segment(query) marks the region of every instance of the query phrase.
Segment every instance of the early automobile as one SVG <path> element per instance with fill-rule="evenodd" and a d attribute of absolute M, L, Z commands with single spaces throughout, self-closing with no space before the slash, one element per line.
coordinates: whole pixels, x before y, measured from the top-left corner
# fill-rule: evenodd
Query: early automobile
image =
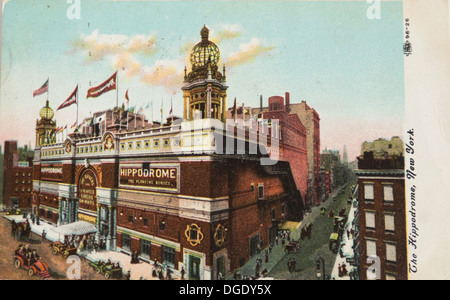
<path fill-rule="evenodd" d="M 119 264 L 115 264 L 110 262 L 110 261 L 106 262 L 102 261 L 94 261 L 90 263 L 90 265 L 93 269 L 99 273 L 104 275 L 106 279 L 114 278 L 118 279 L 122 278 L 123 274 L 122 269 Z"/>
<path fill-rule="evenodd" d="M 338 251 L 340 243 L 340 235 L 337 233 L 333 233 L 330 235 L 329 244 L 329 250 L 336 254 L 338 253 Z"/>
<path fill-rule="evenodd" d="M 30 277 L 34 275 L 38 275 L 40 278 L 45 279 L 50 278 L 50 275 L 48 271 L 48 265 L 45 263 L 40 261 L 40 259 L 27 258 L 26 256 L 20 253 L 20 251 L 16 250 L 15 252 L 14 261 L 14 265 L 17 269 L 21 268 L 25 269 Z"/>
<path fill-rule="evenodd" d="M 72 255 L 76 255 L 77 253 L 77 248 L 75 247 L 70 247 L 59 241 L 55 242 L 54 242 L 49 245 L 52 249 L 52 254 L 57 255 L 63 255 L 61 256 L 65 259 Z"/>

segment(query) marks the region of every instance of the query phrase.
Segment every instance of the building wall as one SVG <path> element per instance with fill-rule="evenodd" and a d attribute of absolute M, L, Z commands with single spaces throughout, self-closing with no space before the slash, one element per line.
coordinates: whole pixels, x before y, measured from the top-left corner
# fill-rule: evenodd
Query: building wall
<path fill-rule="evenodd" d="M 385 177 L 381 178 L 359 178 L 358 182 L 359 188 L 358 192 L 359 196 L 359 210 L 360 218 L 359 227 L 360 261 L 361 279 L 367 279 L 366 269 L 371 265 L 367 263 L 367 240 L 376 242 L 376 254 L 380 259 L 381 273 L 380 271 L 381 279 L 386 279 L 390 274 L 401 280 L 407 279 L 407 257 L 405 207 L 405 191 L 403 178 L 392 178 Z M 396 262 L 388 262 L 386 256 L 386 244 L 394 244 L 396 247 Z M 393 189 L 394 200 L 391 204 L 384 201 L 383 185 L 392 185 Z M 369 201 L 365 200 L 364 184 L 373 184 L 374 194 L 374 201 Z M 395 231 L 386 231 L 385 214 L 393 214 L 395 222 Z M 367 227 L 366 212 L 375 214 L 375 228 Z"/>
<path fill-rule="evenodd" d="M 320 205 L 320 118 L 317 112 L 312 108 L 307 105 L 304 100 L 300 103 L 290 104 L 290 112 L 297 114 L 300 120 L 305 127 L 307 132 L 306 139 L 308 163 L 308 168 L 311 178 L 311 182 L 312 200 L 310 198 L 311 204 Z"/>
<path fill-rule="evenodd" d="M 5 148 L 3 174 L 3 204 L 7 207 L 14 205 L 16 205 L 20 208 L 31 208 L 32 201 L 31 197 L 32 185 L 32 163 L 30 167 L 19 167 L 19 159 L 25 157 L 20 157 L 17 145 L 17 141 L 5 141 Z"/>

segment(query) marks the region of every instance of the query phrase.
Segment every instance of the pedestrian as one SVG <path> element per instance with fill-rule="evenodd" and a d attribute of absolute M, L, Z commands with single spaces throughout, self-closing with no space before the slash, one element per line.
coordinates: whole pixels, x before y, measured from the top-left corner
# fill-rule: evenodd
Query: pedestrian
<path fill-rule="evenodd" d="M 46 240 L 46 234 L 45 227 L 42 232 L 42 242 L 45 242 Z"/>
<path fill-rule="evenodd" d="M 260 265 L 259 261 L 257 261 L 255 268 L 255 277 L 259 277 Z"/>
<path fill-rule="evenodd" d="M 166 274 L 166 279 L 168 280 L 172 280 L 171 273 L 172 273 L 169 267 L 167 267 Z"/>
<path fill-rule="evenodd" d="M 164 280 L 164 278 L 163 271 L 161 267 L 159 267 L 158 272 L 158 277 L 160 280 Z"/>
<path fill-rule="evenodd" d="M 275 242 L 277 246 L 279 241 L 278 236 L 275 237 L 275 238 Z"/>
<path fill-rule="evenodd" d="M 350 231 L 347 227 L 347 238 L 350 239 Z"/>
<path fill-rule="evenodd" d="M 129 270 L 125 276 L 126 281 L 127 280 L 130 280 L 131 278 L 131 271 Z"/>
<path fill-rule="evenodd" d="M 350 232 L 351 232 L 351 235 L 353 239 L 354 237 L 354 229 L 352 228 Z"/>
<path fill-rule="evenodd" d="M 185 272 L 184 266 L 183 268 L 182 266 L 181 273 L 181 280 L 184 280 Z"/>
<path fill-rule="evenodd" d="M 266 249 L 265 256 L 265 263 L 268 263 L 269 261 L 269 254 L 267 250 Z"/>

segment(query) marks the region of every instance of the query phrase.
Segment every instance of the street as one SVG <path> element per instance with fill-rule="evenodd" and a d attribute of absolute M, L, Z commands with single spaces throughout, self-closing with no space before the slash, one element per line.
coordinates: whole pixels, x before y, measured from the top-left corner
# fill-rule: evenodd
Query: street
<path fill-rule="evenodd" d="M 268 275 L 276 279 L 295 280 L 317 280 L 316 264 L 318 257 L 324 258 L 325 266 L 325 275 L 330 276 L 337 256 L 329 250 L 329 240 L 330 236 L 334 231 L 334 220 L 328 217 L 328 213 L 331 209 L 336 217 L 342 208 L 345 208 L 345 214 L 348 214 L 350 207 L 347 201 L 351 192 L 352 181 L 343 188 L 343 192 L 337 194 L 335 201 L 332 196 L 320 206 L 315 208 L 304 220 L 301 227 L 313 224 L 312 230 L 311 239 L 306 238 L 300 241 L 300 248 L 296 253 L 283 255 L 283 257 L 272 270 Z M 290 258 L 295 258 L 296 264 L 294 272 L 289 273 L 287 265 Z M 323 206 L 326 209 L 325 214 L 321 217 L 320 210 Z"/>
<path fill-rule="evenodd" d="M 334 220 L 329 218 L 328 214 L 331 209 L 336 217 L 341 209 L 345 208 L 345 215 L 349 215 L 350 205 L 347 201 L 351 193 L 351 186 L 355 182 L 351 181 L 342 188 L 338 188 L 330 194 L 329 198 L 321 206 L 313 207 L 310 213 L 306 214 L 300 226 L 291 232 L 291 240 L 295 241 L 299 241 L 299 248 L 296 253 L 286 254 L 284 246 L 280 240 L 278 245 L 274 245 L 268 256 L 268 262 L 264 259 L 267 249 L 265 249 L 258 255 L 253 256 L 246 264 L 239 269 L 240 275 L 250 277 L 255 274 L 255 269 L 258 258 L 261 262 L 259 269 L 268 271 L 267 277 L 277 280 L 317 280 L 317 258 L 322 257 L 325 264 L 325 275 L 331 278 L 331 275 L 338 255 L 333 253 L 329 249 L 329 242 L 330 236 L 334 231 Z M 309 226 L 312 223 L 311 239 L 305 238 L 301 240 L 301 230 Z M 295 259 L 296 264 L 292 274 L 288 268 L 288 263 L 291 259 Z M 322 206 L 326 211 L 322 217 L 321 212 Z M 323 266 L 321 262 L 321 277 L 323 274 Z"/>
<path fill-rule="evenodd" d="M 4 217 L 6 213 L 2 212 L 0 214 L 0 234 L 1 238 L 0 249 L 0 268 L 3 272 L 0 272 L 0 280 L 39 280 L 39 276 L 28 276 L 27 270 L 21 269 L 16 269 L 13 263 L 14 251 L 18 248 L 19 244 L 25 244 L 25 240 L 20 241 L 20 242 L 14 239 L 11 234 L 11 222 Z M 36 249 L 41 259 L 41 261 L 47 263 L 49 267 L 49 272 L 52 280 L 67 280 L 66 271 L 70 265 L 60 255 L 56 256 L 52 254 L 49 246 L 50 242 L 42 242 L 41 237 L 33 233 L 29 242 L 31 249 Z M 104 279 L 103 275 L 95 273 L 82 259 L 80 275 L 82 280 L 89 280 Z"/>

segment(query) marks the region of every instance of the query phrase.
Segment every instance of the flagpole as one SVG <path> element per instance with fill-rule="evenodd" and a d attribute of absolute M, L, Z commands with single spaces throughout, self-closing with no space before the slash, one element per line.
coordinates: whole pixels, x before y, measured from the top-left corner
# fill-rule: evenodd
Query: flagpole
<path fill-rule="evenodd" d="M 76 121 L 76 125 L 77 127 L 75 128 L 78 128 L 78 120 L 79 106 L 78 108 L 79 102 L 79 83 L 77 83 L 77 93 L 76 97 L 77 101 L 77 108 Z"/>
<path fill-rule="evenodd" d="M 47 101 L 49 101 L 49 76 L 47 82 L 48 82 L 47 87 Z"/>
<path fill-rule="evenodd" d="M 116 107 L 118 107 L 118 97 L 119 87 L 118 72 L 116 75 Z"/>

